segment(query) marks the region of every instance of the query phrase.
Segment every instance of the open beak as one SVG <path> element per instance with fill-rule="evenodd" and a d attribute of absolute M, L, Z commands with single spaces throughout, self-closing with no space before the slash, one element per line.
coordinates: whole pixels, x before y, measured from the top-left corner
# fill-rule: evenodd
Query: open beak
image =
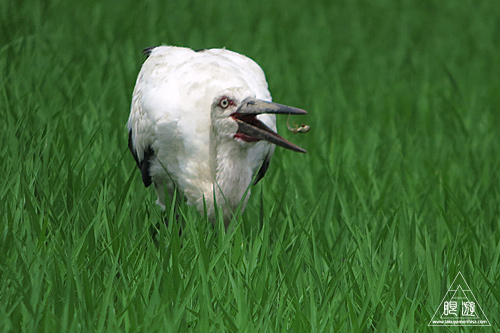
<path fill-rule="evenodd" d="M 236 137 L 248 142 L 252 142 L 261 140 L 265 140 L 269 142 L 288 149 L 306 154 L 306 150 L 286 140 L 268 127 L 262 122 L 255 117 L 260 114 L 307 114 L 307 112 L 301 109 L 279 104 L 277 103 L 269 102 L 249 97 L 244 100 L 236 111 L 231 116 L 238 124 L 239 128 Z"/>

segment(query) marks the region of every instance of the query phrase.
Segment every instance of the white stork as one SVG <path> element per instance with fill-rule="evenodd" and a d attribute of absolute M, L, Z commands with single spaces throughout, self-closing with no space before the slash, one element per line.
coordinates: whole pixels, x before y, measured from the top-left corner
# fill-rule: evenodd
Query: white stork
<path fill-rule="evenodd" d="M 254 61 L 240 54 L 224 49 L 193 50 L 181 47 L 161 46 L 147 49 L 143 52 L 148 56 L 139 73 L 133 94 L 130 117 L 128 121 L 129 147 L 142 174 L 142 180 L 147 188 L 153 182 L 158 195 L 157 204 L 165 209 L 165 188 L 171 196 L 176 188 L 187 198 L 187 205 L 194 205 L 201 214 L 206 210 L 212 222 L 215 217 L 214 199 L 223 213 L 226 228 L 242 199 L 242 211 L 250 195 L 249 186 L 258 182 L 265 174 L 276 145 L 299 152 L 307 152 L 276 134 L 276 119 L 274 114 L 307 114 L 305 110 L 273 103 L 263 71 Z"/>

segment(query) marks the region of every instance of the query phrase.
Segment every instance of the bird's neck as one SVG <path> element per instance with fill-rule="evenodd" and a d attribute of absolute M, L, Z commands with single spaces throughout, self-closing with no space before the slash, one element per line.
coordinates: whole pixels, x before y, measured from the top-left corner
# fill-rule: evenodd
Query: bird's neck
<path fill-rule="evenodd" d="M 225 216 L 229 216 L 235 213 L 240 203 L 243 210 L 250 194 L 249 188 L 252 178 L 252 172 L 247 160 L 248 149 L 244 149 L 233 139 L 223 140 L 216 143 L 215 148 L 216 157 L 215 162 L 215 181 L 213 185 L 218 206 L 223 208 Z M 242 203 L 243 196 L 245 198 Z"/>

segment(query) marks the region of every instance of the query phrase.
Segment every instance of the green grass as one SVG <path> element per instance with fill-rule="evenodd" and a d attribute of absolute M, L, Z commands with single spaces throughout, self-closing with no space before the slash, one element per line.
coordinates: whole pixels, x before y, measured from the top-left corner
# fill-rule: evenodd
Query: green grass
<path fill-rule="evenodd" d="M 230 1 L 0 1 L 0 331 L 285 331 L 424 331 L 457 273 L 461 270 L 495 331 L 500 328 L 500 227 L 500 93 L 500 7 L 497 1 L 450 0 L 366 1 L 255 1 L 247 4 Z M 265 69 L 275 101 L 308 109 L 310 115 L 295 119 L 313 127 L 306 136 L 287 133 L 284 118 L 277 125 L 285 136 L 309 151 L 306 156 L 277 148 L 267 176 L 254 189 L 250 202 L 232 232 L 225 234 L 220 224 L 214 228 L 192 208 L 182 205 L 178 211 L 187 223 L 180 239 L 176 227 L 166 228 L 160 221 L 174 211 L 160 212 L 152 189 L 145 189 L 127 147 L 126 124 L 134 81 L 143 60 L 141 49 L 161 43 L 199 48 L 224 46 L 252 57 Z M 158 233 L 154 241 L 149 231 L 156 226 Z M 457 331 L 451 327 L 437 330 Z"/>

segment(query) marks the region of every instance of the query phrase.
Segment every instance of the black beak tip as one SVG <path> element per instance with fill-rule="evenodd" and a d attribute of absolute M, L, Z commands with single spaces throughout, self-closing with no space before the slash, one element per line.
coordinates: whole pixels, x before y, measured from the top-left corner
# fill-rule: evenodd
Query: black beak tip
<path fill-rule="evenodd" d="M 301 149 L 298 149 L 295 151 L 305 154 L 308 152 L 304 149 L 299 147 Z"/>

